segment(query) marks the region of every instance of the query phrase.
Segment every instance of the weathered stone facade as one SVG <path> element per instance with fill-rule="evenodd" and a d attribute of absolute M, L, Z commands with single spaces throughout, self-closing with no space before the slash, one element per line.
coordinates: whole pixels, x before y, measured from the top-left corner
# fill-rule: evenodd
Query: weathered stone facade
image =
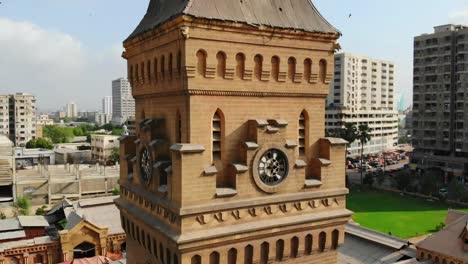
<path fill-rule="evenodd" d="M 268 263 L 280 261 L 287 263 L 337 263 L 337 249 L 344 241 L 344 226 L 352 213 L 346 210 L 345 163 L 345 142 L 337 139 L 324 138 L 325 99 L 333 72 L 333 58 L 339 33 L 267 27 L 255 27 L 246 23 L 224 21 L 192 16 L 186 12 L 175 16 L 156 27 L 130 38 L 124 43 L 126 51 L 123 55 L 128 61 L 128 73 L 136 103 L 137 135 L 121 138 L 121 197 L 115 201 L 121 211 L 122 225 L 127 234 L 127 259 L 129 263 Z M 152 1 L 147 16 L 151 14 L 151 5 L 164 8 L 168 1 Z"/>

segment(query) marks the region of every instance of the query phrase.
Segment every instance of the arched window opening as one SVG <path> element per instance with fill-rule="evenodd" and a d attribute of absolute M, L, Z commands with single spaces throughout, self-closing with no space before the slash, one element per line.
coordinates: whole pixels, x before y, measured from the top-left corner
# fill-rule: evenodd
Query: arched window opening
<path fill-rule="evenodd" d="M 430 254 L 428 254 L 428 260 L 432 260 L 432 255 Z"/>
<path fill-rule="evenodd" d="M 182 71 L 182 57 L 181 52 L 179 49 L 177 56 L 177 70 L 179 75 L 179 77 Z"/>
<path fill-rule="evenodd" d="M 163 81 L 165 78 L 165 56 L 163 55 L 160 60 L 160 64 L 161 78 Z"/>
<path fill-rule="evenodd" d="M 135 66 L 135 80 L 137 83 L 140 82 L 139 71 L 139 66 L 137 63 Z"/>
<path fill-rule="evenodd" d="M 149 59 L 147 62 L 146 68 L 147 66 L 147 72 L 148 80 L 151 81 L 151 74 L 152 76 L 151 71 L 151 62 Z"/>
<path fill-rule="evenodd" d="M 129 67 L 128 74 L 128 78 L 130 83 L 133 83 L 134 79 L 133 80 L 134 76 L 134 74 L 133 76 L 134 72 L 133 65 L 132 65 L 130 66 Z"/>
<path fill-rule="evenodd" d="M 146 241 L 145 234 L 144 230 L 141 230 L 142 245 L 145 247 L 146 245 Z"/>
<path fill-rule="evenodd" d="M 281 239 L 276 242 L 276 261 L 282 261 L 284 257 L 284 240 Z"/>
<path fill-rule="evenodd" d="M 319 78 L 320 82 L 325 83 L 326 79 L 327 69 L 327 64 L 326 60 L 322 59 L 319 63 Z"/>
<path fill-rule="evenodd" d="M 233 248 L 231 248 L 228 252 L 228 264 L 236 264 L 237 262 L 237 249 Z"/>
<path fill-rule="evenodd" d="M 131 231 L 133 240 L 136 240 L 135 233 L 135 227 L 133 222 L 131 222 Z"/>
<path fill-rule="evenodd" d="M 332 233 L 332 249 L 336 250 L 338 248 L 339 240 L 339 232 L 338 230 L 334 230 Z"/>
<path fill-rule="evenodd" d="M 238 53 L 236 56 L 236 63 L 237 61 L 236 70 L 236 75 L 238 79 L 242 80 L 244 79 L 245 65 L 245 55 L 241 53 Z"/>
<path fill-rule="evenodd" d="M 424 252 L 421 252 L 420 256 L 420 260 L 424 260 L 425 259 L 425 255 Z"/>
<path fill-rule="evenodd" d="M 244 252 L 244 263 L 247 264 L 252 264 L 253 262 L 253 246 L 251 245 L 249 245 L 245 247 Z"/>
<path fill-rule="evenodd" d="M 207 62 L 206 64 L 207 56 L 207 55 L 205 51 L 201 50 L 199 50 L 196 55 L 197 57 L 197 61 L 198 61 L 197 65 L 197 69 L 199 76 L 205 77 L 206 71 Z"/>
<path fill-rule="evenodd" d="M 297 258 L 298 256 L 299 245 L 299 241 L 298 237 L 293 237 L 291 240 L 291 246 L 290 250 L 291 250 L 290 254 L 291 258 Z"/>
<path fill-rule="evenodd" d="M 308 122 L 308 115 L 306 111 L 303 111 L 300 116 L 299 119 L 298 142 L 299 140 L 299 155 L 301 156 L 305 156 L 306 152 L 306 146 L 307 142 L 306 142 L 308 127 L 307 128 Z"/>
<path fill-rule="evenodd" d="M 182 120 L 181 115 L 179 111 L 177 111 L 176 126 L 176 131 L 177 135 L 176 139 L 176 143 L 182 143 Z"/>
<path fill-rule="evenodd" d="M 296 59 L 294 57 L 290 57 L 288 60 L 288 77 L 291 82 L 293 82 L 295 81 L 296 67 Z"/>
<path fill-rule="evenodd" d="M 156 239 L 153 239 L 153 253 L 155 257 L 158 257 L 157 243 Z"/>
<path fill-rule="evenodd" d="M 214 115 L 212 121 L 212 155 L 213 163 L 222 158 L 222 151 L 224 134 L 223 132 L 224 120 L 222 112 L 218 109 Z"/>
<path fill-rule="evenodd" d="M 320 252 L 324 252 L 325 251 L 326 243 L 326 234 L 325 232 L 321 232 L 319 235 L 319 248 Z"/>
<path fill-rule="evenodd" d="M 176 264 L 179 264 L 179 260 L 178 255 L 174 254 L 173 259 L 174 257 L 174 262 L 172 263 Z"/>
<path fill-rule="evenodd" d="M 211 253 L 209 259 L 209 264 L 219 264 L 220 258 L 220 256 L 218 252 L 215 251 Z"/>
<path fill-rule="evenodd" d="M 169 63 L 168 61 L 169 65 L 168 64 L 169 71 L 169 75 L 172 80 L 173 76 L 173 57 L 172 53 L 170 53 L 169 58 Z"/>
<path fill-rule="evenodd" d="M 141 243 L 140 236 L 140 230 L 138 226 L 136 226 L 136 230 L 137 238 L 138 243 Z"/>
<path fill-rule="evenodd" d="M 166 249 L 166 262 L 167 264 L 171 264 L 171 260 L 172 254 L 170 250 L 168 249 Z"/>
<path fill-rule="evenodd" d="M 447 264 L 447 260 L 445 259 L 443 259 L 442 264 Z"/>
<path fill-rule="evenodd" d="M 151 251 L 151 241 L 150 236 L 151 235 L 147 234 L 147 249 L 150 253 Z"/>
<path fill-rule="evenodd" d="M 73 257 L 74 259 L 87 258 L 91 258 L 95 256 L 96 256 L 96 246 L 93 244 L 86 242 L 84 242 L 80 244 L 73 249 Z"/>
<path fill-rule="evenodd" d="M 279 74 L 280 60 L 277 56 L 273 56 L 271 61 L 271 65 L 272 69 L 271 70 L 272 78 L 273 80 L 278 82 L 279 80 Z"/>
<path fill-rule="evenodd" d="M 156 80 L 157 82 L 158 78 L 158 62 L 157 58 L 155 58 L 153 64 L 153 72 L 154 80 Z"/>
<path fill-rule="evenodd" d="M 308 82 L 310 81 L 312 72 L 312 60 L 308 58 L 304 60 L 304 80 Z"/>
<path fill-rule="evenodd" d="M 196 255 L 194 256 L 193 256 L 191 260 L 191 264 L 201 264 L 201 256 L 197 255 Z"/>
<path fill-rule="evenodd" d="M 225 78 L 226 66 L 226 55 L 225 53 L 220 51 L 221 52 L 218 52 L 216 56 L 217 60 L 217 76 L 221 78 Z"/>
<path fill-rule="evenodd" d="M 141 78 L 144 83 L 145 79 L 145 66 L 143 61 L 141 64 L 140 71 L 141 69 Z"/>
<path fill-rule="evenodd" d="M 261 244 L 261 249 L 260 264 L 268 264 L 269 256 L 269 243 L 265 242 Z"/>
<path fill-rule="evenodd" d="M 311 234 L 308 234 L 305 238 L 305 254 L 308 255 L 312 254 L 313 238 Z"/>
<path fill-rule="evenodd" d="M 254 70 L 254 75 L 256 80 L 261 80 L 263 69 L 263 57 L 260 55 L 256 55 L 254 58 L 255 65 Z"/>

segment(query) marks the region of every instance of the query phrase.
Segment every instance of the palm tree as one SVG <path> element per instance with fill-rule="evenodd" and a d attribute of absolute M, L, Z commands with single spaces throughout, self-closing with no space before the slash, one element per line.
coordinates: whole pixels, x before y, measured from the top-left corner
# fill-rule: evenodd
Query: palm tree
<path fill-rule="evenodd" d="M 355 142 L 356 141 L 358 135 L 358 131 L 356 125 L 356 123 L 345 123 L 344 126 L 345 127 L 341 129 L 341 136 L 339 136 L 348 142 L 348 144 L 346 147 L 346 154 L 348 146 Z"/>
<path fill-rule="evenodd" d="M 361 170 L 361 186 L 363 183 L 363 174 L 364 170 L 363 161 L 363 157 L 364 145 L 368 143 L 371 139 L 371 130 L 367 124 L 362 124 L 358 126 L 357 138 L 361 144 L 361 164 L 360 162 Z"/>

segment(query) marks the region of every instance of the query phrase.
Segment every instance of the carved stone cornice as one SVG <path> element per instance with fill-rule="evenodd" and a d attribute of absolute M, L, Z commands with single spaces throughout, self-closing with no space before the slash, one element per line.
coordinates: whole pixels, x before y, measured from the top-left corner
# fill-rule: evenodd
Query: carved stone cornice
<path fill-rule="evenodd" d="M 183 90 L 167 92 L 151 92 L 151 94 L 139 94 L 138 92 L 134 94 L 135 98 L 142 99 L 152 98 L 159 97 L 188 96 L 224 96 L 255 97 L 278 97 L 301 98 L 319 98 L 324 99 L 328 96 L 326 94 L 314 93 L 295 93 L 277 92 L 273 92 L 239 91 L 213 90 L 191 89 Z"/>

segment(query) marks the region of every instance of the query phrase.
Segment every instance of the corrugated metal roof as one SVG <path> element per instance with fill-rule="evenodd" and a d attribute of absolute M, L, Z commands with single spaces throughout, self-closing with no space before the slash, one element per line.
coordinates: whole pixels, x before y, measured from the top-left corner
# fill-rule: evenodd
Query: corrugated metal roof
<path fill-rule="evenodd" d="M 276 28 L 302 30 L 308 32 L 339 34 L 339 31 L 330 24 L 319 12 L 315 7 L 311 0 L 180 0 L 176 1 L 170 0 L 151 0 L 146 14 L 133 33 L 126 39 L 129 40 L 166 22 L 180 15 L 186 15 L 201 18 L 244 23 L 257 27 L 262 26 L 266 26 Z"/>

